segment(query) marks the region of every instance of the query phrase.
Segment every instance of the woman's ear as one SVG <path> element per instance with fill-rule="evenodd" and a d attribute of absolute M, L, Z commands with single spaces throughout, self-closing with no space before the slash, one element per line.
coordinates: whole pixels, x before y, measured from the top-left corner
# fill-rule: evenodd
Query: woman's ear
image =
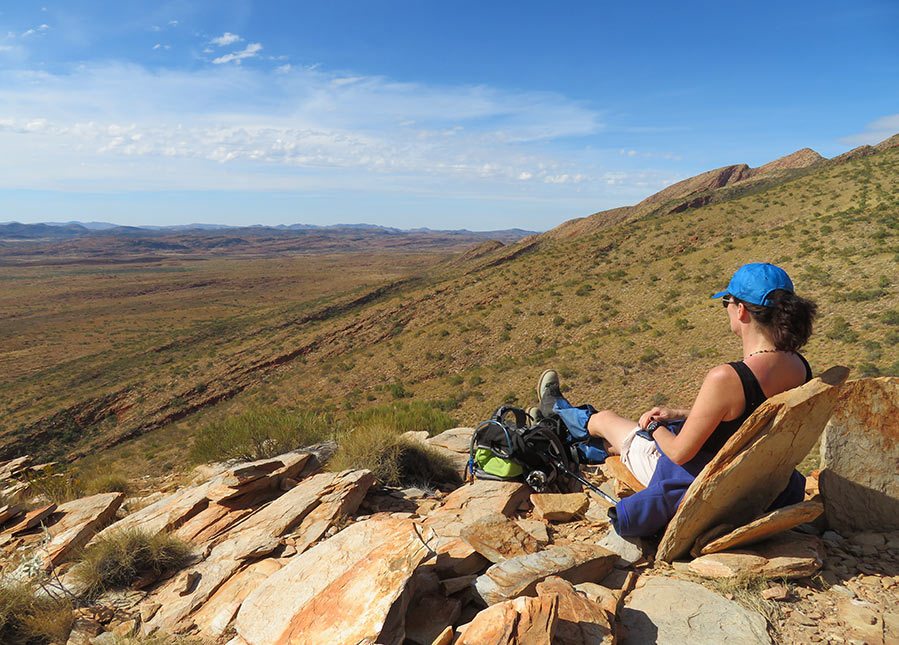
<path fill-rule="evenodd" d="M 747 324 L 752 321 L 752 317 L 750 313 L 743 303 L 739 302 L 737 305 L 737 317 L 740 322 Z"/>

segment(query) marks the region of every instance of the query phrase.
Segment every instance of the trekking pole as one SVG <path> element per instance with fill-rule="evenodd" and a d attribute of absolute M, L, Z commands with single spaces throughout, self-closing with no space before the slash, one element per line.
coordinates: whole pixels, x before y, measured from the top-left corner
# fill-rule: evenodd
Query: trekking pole
<path fill-rule="evenodd" d="M 562 472 L 570 477 L 572 477 L 597 494 L 606 501 L 614 505 L 618 503 L 618 500 L 609 495 L 593 484 L 567 468 L 558 458 L 548 455 L 552 460 L 555 467 L 559 468 Z"/>

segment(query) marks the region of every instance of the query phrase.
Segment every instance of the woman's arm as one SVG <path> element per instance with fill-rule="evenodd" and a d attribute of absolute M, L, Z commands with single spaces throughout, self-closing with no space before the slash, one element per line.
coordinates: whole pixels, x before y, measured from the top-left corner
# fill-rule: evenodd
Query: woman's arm
<path fill-rule="evenodd" d="M 737 418 L 745 408 L 745 399 L 739 377 L 734 369 L 727 365 L 721 365 L 712 369 L 706 376 L 694 403 L 679 434 L 675 435 L 663 427 L 659 427 L 652 435 L 662 452 L 677 464 L 683 464 L 693 458 L 721 421 Z"/>
<path fill-rule="evenodd" d="M 657 406 L 642 414 L 638 422 L 640 427 L 645 429 L 648 424 L 652 421 L 656 421 L 663 423 L 686 419 L 690 413 L 690 409 L 680 409 L 661 407 Z"/>

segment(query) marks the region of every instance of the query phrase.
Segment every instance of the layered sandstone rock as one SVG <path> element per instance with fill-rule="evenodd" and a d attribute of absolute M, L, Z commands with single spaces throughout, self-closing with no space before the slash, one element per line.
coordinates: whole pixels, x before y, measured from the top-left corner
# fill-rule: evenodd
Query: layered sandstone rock
<path fill-rule="evenodd" d="M 825 429 L 822 445 L 822 469 L 819 479 L 827 523 L 837 531 L 874 530 L 899 530 L 899 414 L 899 378 L 885 378 L 863 379 L 847 383 L 832 416 Z"/>
<path fill-rule="evenodd" d="M 766 514 L 750 523 L 713 540 L 701 548 L 701 554 L 708 554 L 734 548 L 743 545 L 748 545 L 815 519 L 823 513 L 823 504 L 818 500 L 809 500 L 779 509 Z"/>
<path fill-rule="evenodd" d="M 56 508 L 56 513 L 62 515 L 48 530 L 52 540 L 45 546 L 44 566 L 56 566 L 66 561 L 83 548 L 94 535 L 103 527 L 110 524 L 125 497 L 124 493 L 114 492 L 98 494 L 64 503 Z"/>
<path fill-rule="evenodd" d="M 537 584 L 549 576 L 558 576 L 574 584 L 585 582 L 599 582 L 611 571 L 618 556 L 604 548 L 595 545 L 581 544 L 573 544 L 565 546 L 553 546 L 540 552 L 509 559 L 490 567 L 485 574 L 477 578 L 474 585 L 480 598 L 489 606 L 521 595 L 533 595 Z"/>
<path fill-rule="evenodd" d="M 462 629 L 456 645 L 547 645 L 552 644 L 558 618 L 559 597 L 554 594 L 535 598 L 520 597 L 497 604 L 479 613 L 474 620 Z"/>
<path fill-rule="evenodd" d="M 314 475 L 266 506 L 262 507 L 225 535 L 212 547 L 205 559 L 187 572 L 197 574 L 197 583 L 186 592 L 178 578 L 168 582 L 154 592 L 152 598 L 162 606 L 152 620 L 143 626 L 143 631 L 148 634 L 158 630 L 169 632 L 187 629 L 192 623 L 190 616 L 206 602 L 232 576 L 244 566 L 244 561 L 271 553 L 280 545 L 282 537 L 289 533 L 293 536 L 292 545 L 299 554 L 322 537 L 325 532 L 338 517 L 355 511 L 373 481 L 370 471 L 361 470 Z"/>
<path fill-rule="evenodd" d="M 435 534 L 410 520 L 382 517 L 356 523 L 301 555 L 295 557 L 244 600 L 234 624 L 238 633 L 249 645 L 258 645 L 359 643 L 365 639 L 387 645 L 399 645 L 406 635 L 403 621 L 409 600 L 404 592 L 411 576 L 422 561 L 435 553 L 436 538 Z"/>

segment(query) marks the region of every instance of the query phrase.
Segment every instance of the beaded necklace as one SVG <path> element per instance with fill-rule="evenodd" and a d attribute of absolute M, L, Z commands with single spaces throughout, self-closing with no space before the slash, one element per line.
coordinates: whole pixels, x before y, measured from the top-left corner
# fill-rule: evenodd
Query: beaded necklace
<path fill-rule="evenodd" d="M 758 354 L 765 353 L 776 353 L 780 350 L 774 349 L 762 349 L 751 353 L 747 356 L 745 357 L 748 358 Z"/>

